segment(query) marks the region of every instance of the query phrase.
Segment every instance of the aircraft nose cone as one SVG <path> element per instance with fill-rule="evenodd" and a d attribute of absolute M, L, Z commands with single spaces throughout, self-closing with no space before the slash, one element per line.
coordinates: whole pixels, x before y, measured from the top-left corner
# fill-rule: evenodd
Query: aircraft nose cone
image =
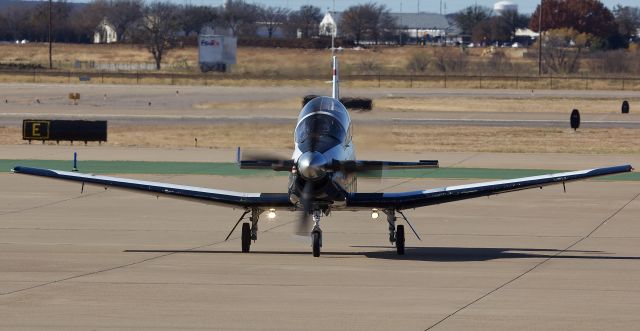
<path fill-rule="evenodd" d="M 325 167 L 327 163 L 327 161 L 323 154 L 316 152 L 306 152 L 300 156 L 297 163 L 298 172 L 300 173 L 303 178 L 310 180 L 315 180 L 323 177 L 326 173 Z"/>

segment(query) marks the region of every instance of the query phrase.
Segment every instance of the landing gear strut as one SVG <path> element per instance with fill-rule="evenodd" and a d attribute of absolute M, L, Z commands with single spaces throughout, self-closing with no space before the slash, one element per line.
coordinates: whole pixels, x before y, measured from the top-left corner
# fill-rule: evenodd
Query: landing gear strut
<path fill-rule="evenodd" d="M 313 229 L 311 233 L 312 245 L 312 251 L 314 257 L 319 257 L 322 245 L 322 231 L 320 228 L 320 223 L 321 211 L 316 209 L 313 213 L 313 217 L 314 225 Z"/>
<path fill-rule="evenodd" d="M 263 211 L 257 208 L 251 208 L 251 215 L 249 219 L 251 223 L 245 221 L 242 225 L 241 236 L 241 248 L 243 253 L 247 253 L 250 251 L 251 241 L 257 240 L 258 225 L 259 217 L 262 212 Z M 238 222 L 238 223 L 243 220 L 245 215 L 249 213 L 248 209 L 241 217 Z M 225 240 L 226 241 L 230 236 L 235 228 L 235 225 Z"/>
<path fill-rule="evenodd" d="M 382 211 L 387 215 L 388 226 L 389 232 L 389 241 L 396 246 L 397 254 L 400 255 L 404 255 L 405 251 L 405 240 L 404 225 L 397 225 L 396 229 L 396 214 L 395 216 L 396 211 L 392 209 Z"/>

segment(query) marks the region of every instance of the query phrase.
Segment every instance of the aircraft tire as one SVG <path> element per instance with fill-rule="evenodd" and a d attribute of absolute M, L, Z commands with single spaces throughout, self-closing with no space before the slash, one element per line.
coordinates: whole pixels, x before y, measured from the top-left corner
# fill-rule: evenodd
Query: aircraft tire
<path fill-rule="evenodd" d="M 404 255 L 405 253 L 405 238 L 404 227 L 403 225 L 399 225 L 397 226 L 396 235 L 396 243 L 397 254 L 400 255 Z"/>
<path fill-rule="evenodd" d="M 321 233 L 317 231 L 313 231 L 311 235 L 312 239 L 312 247 L 313 255 L 314 257 L 318 257 L 320 256 L 321 246 Z"/>
<path fill-rule="evenodd" d="M 242 242 L 242 252 L 247 254 L 250 250 L 251 240 L 251 233 L 250 224 L 248 223 L 243 223 L 242 228 L 241 240 Z"/>

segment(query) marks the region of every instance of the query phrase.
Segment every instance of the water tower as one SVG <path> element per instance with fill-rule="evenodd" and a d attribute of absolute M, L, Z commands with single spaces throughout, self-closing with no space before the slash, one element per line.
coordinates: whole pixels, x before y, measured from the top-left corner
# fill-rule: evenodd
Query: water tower
<path fill-rule="evenodd" d="M 517 11 L 518 9 L 518 5 L 513 2 L 509 1 L 500 1 L 496 3 L 495 2 L 493 9 L 496 14 L 501 15 L 505 12 L 512 11 Z"/>

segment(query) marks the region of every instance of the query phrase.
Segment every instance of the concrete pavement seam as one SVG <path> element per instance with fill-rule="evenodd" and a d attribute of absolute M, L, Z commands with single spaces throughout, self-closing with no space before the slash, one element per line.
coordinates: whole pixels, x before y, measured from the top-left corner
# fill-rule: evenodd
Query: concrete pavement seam
<path fill-rule="evenodd" d="M 513 283 L 536 269 L 547 262 L 553 259 L 571 249 L 581 242 L 588 238 L 599 229 L 639 197 L 640 197 L 640 193 L 638 193 L 621 207 L 619 208 L 601 222 L 587 234 L 581 238 L 577 240 L 567 247 L 553 255 L 536 264 L 532 267 L 520 274 L 481 296 L 468 303 L 425 329 L 425 331 L 431 330 L 455 315 L 485 298 L 505 287 Z"/>

